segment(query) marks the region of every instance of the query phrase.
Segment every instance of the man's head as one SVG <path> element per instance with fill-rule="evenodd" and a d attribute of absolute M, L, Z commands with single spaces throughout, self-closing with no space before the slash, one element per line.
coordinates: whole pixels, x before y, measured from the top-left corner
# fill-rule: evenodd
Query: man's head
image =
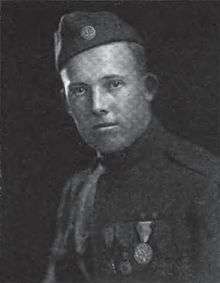
<path fill-rule="evenodd" d="M 68 111 L 73 118 L 81 136 L 85 142 L 100 152 L 107 153 L 122 150 L 130 145 L 146 131 L 151 118 L 151 112 L 150 103 L 153 97 L 152 80 L 149 80 L 149 75 L 146 71 L 146 64 L 143 45 L 140 42 L 139 38 L 132 29 L 133 35 L 127 31 L 127 39 L 123 40 L 123 34 L 119 40 L 116 39 L 109 42 L 102 41 L 101 34 L 98 40 L 99 44 L 94 41 L 94 45 L 90 45 L 86 48 L 79 52 L 76 52 L 68 58 L 66 53 L 63 58 L 67 57 L 66 61 L 57 60 L 57 66 L 63 66 L 59 68 L 65 91 Z M 85 45 L 96 36 L 96 29 L 90 24 L 90 31 L 87 30 L 87 39 Z M 135 40 L 132 41 L 132 35 Z"/>

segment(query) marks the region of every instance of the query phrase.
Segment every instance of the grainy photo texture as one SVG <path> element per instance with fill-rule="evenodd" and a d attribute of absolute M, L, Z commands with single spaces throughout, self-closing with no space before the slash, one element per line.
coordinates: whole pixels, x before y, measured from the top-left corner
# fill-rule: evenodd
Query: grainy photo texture
<path fill-rule="evenodd" d="M 1 216 L 1 232 L 3 263 L 2 282 L 10 283 L 220 283 L 220 190 L 219 108 L 220 6 L 217 1 L 48 1 L 2 1 L 2 81 L 3 159 L 2 174 L 4 183 L 1 193 L 3 212 Z"/>

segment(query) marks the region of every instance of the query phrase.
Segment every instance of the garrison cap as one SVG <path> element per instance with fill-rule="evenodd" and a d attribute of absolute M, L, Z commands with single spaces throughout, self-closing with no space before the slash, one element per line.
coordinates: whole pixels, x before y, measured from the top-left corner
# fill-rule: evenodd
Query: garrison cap
<path fill-rule="evenodd" d="M 143 39 L 134 28 L 125 22 L 116 15 L 112 13 L 104 11 L 98 12 L 82 12 L 78 11 L 72 13 L 63 15 L 60 20 L 59 24 L 58 29 L 55 33 L 55 62 L 57 71 L 61 70 L 70 58 L 84 51 L 100 45 L 108 44 L 108 43 L 124 41 L 130 42 L 134 42 L 140 45 L 144 45 Z"/>

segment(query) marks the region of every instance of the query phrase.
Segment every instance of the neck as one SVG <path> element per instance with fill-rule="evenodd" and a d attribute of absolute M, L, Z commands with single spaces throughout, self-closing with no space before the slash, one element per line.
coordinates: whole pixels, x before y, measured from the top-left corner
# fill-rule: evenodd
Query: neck
<path fill-rule="evenodd" d="M 102 163 L 108 168 L 108 167 L 114 170 L 114 167 L 117 171 L 121 164 L 122 165 L 129 164 L 137 161 L 147 154 L 151 154 L 151 150 L 154 143 L 152 139 L 154 135 L 155 131 L 157 131 L 159 123 L 156 118 L 153 118 L 149 124 L 145 132 L 137 139 L 136 139 L 134 143 L 128 147 L 124 148 L 123 150 L 109 153 L 103 153 L 97 152 L 97 159 Z"/>

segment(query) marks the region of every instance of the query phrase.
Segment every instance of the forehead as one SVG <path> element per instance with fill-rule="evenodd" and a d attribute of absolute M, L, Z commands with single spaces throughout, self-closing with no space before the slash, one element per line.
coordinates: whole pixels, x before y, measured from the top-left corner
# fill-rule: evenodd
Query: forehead
<path fill-rule="evenodd" d="M 99 46 L 83 52 L 71 58 L 64 68 L 61 72 L 61 76 L 63 80 L 67 81 L 76 82 L 80 81 L 89 82 L 93 80 L 97 80 L 105 76 L 111 75 L 126 76 L 133 74 L 134 76 L 135 68 L 135 60 L 134 56 L 127 43 L 123 42 L 118 42 L 100 46 Z"/>

